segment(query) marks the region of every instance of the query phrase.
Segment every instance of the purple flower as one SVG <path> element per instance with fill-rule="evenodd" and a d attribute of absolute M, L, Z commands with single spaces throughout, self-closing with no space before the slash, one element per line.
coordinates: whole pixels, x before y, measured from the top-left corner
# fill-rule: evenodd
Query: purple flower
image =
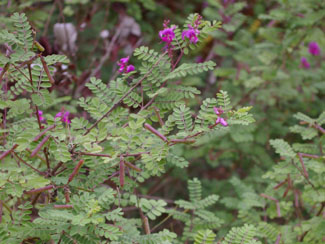
<path fill-rule="evenodd" d="M 129 61 L 129 56 L 128 56 L 124 58 L 121 58 L 119 62 L 120 64 L 124 64 L 124 65 L 128 63 Z"/>
<path fill-rule="evenodd" d="M 173 40 L 175 38 L 175 34 L 174 31 L 176 28 L 176 26 L 173 26 L 169 28 L 167 28 L 167 25 L 164 30 L 159 31 L 159 35 L 162 41 L 168 43 L 166 44 L 170 44 Z"/>
<path fill-rule="evenodd" d="M 219 117 L 218 118 L 216 121 L 216 124 L 219 124 L 219 122 L 222 126 L 227 127 L 228 125 L 227 121 L 223 118 Z"/>
<path fill-rule="evenodd" d="M 321 51 L 319 46 L 317 42 L 310 42 L 309 45 L 309 53 L 315 56 L 316 56 L 320 55 L 320 51 Z"/>
<path fill-rule="evenodd" d="M 301 60 L 301 66 L 306 69 L 309 69 L 310 68 L 310 64 L 309 63 L 305 57 L 302 57 Z"/>
<path fill-rule="evenodd" d="M 132 65 L 128 65 L 126 69 L 126 73 L 128 73 L 135 70 L 135 67 Z"/>
<path fill-rule="evenodd" d="M 128 73 L 135 70 L 135 67 L 132 65 L 127 65 L 129 61 L 129 56 L 128 56 L 124 58 L 121 58 L 118 63 L 119 67 L 120 65 L 119 72 L 124 72 Z"/>
<path fill-rule="evenodd" d="M 45 120 L 45 118 L 41 115 L 43 115 L 43 111 L 39 110 L 38 111 L 39 119 L 41 122 Z"/>
<path fill-rule="evenodd" d="M 184 41 L 186 36 L 189 39 L 190 43 L 197 43 L 198 39 L 197 35 L 200 33 L 199 30 L 195 29 L 190 25 L 188 25 L 189 29 L 182 32 L 182 38 Z"/>
<path fill-rule="evenodd" d="M 63 114 L 63 112 L 59 112 L 55 115 L 55 119 L 57 118 L 61 118 L 62 123 L 63 122 L 67 122 L 65 123 L 69 124 L 72 122 L 69 120 L 69 116 L 70 112 L 68 111 L 64 112 Z"/>

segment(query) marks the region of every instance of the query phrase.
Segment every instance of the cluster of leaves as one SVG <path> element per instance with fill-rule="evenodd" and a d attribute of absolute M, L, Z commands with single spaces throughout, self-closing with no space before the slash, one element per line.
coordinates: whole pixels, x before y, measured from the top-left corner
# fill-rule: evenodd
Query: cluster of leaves
<path fill-rule="evenodd" d="M 8 21 L 8 26 L 2 33 L 0 40 L 8 52 L 0 58 L 1 74 L 1 83 L 5 92 L 1 94 L 2 130 L 0 189 L 1 226 L 0 233 L 0 241 L 7 243 L 42 243 L 51 241 L 57 243 L 172 243 L 177 236 L 167 229 L 151 234 L 150 222 L 167 212 L 167 203 L 163 200 L 146 199 L 138 193 L 137 188 L 150 178 L 165 173 L 167 162 L 172 163 L 177 167 L 183 167 L 187 165 L 181 157 L 173 154 L 173 146 L 181 144 L 195 144 L 197 139 L 224 127 L 214 122 L 218 117 L 212 108 L 219 107 L 224 111 L 223 117 L 228 121 L 230 127 L 234 124 L 246 125 L 254 121 L 247 108 L 232 110 L 227 92 L 221 91 L 217 94 L 217 98 L 206 99 L 197 113 L 187 102 L 200 93 L 195 87 L 179 85 L 180 78 L 214 69 L 215 64 L 211 61 L 198 64 L 185 63 L 178 65 L 165 51 L 161 54 L 146 47 L 141 47 L 135 50 L 134 55 L 141 63 L 135 71 L 122 75 L 106 84 L 92 77 L 86 85 L 91 91 L 93 96 L 79 98 L 78 105 L 89 115 L 82 117 L 76 114 L 71 121 L 62 117 L 67 110 L 61 110 L 60 115 L 49 108 L 59 106 L 53 87 L 55 83 L 55 68 L 70 61 L 64 56 L 55 54 L 43 56 L 44 49 L 36 40 L 25 14 L 14 13 Z M 223 222 L 210 212 L 203 209 L 217 202 L 218 197 L 214 195 L 201 199 L 201 187 L 197 179 L 189 182 L 190 202 L 182 201 L 175 202 L 175 208 L 184 208 L 193 212 L 192 217 L 184 215 L 185 228 L 184 239 L 194 239 L 190 231 L 207 227 L 215 229 Z M 129 216 L 128 208 L 138 210 L 140 216 L 136 217 Z M 217 22 L 206 22 L 210 31 L 219 27 Z M 179 216 L 176 212 L 170 212 L 171 216 Z"/>
<path fill-rule="evenodd" d="M 18 1 L 2 0 L 0 4 L 0 52 L 1 108 L 0 219 L 0 242 L 7 243 L 224 243 L 322 243 L 324 239 L 324 112 L 324 64 L 323 59 L 325 47 L 324 24 L 324 2 L 317 0 L 240 0 L 174 1 L 130 0 L 104 1 L 75 0 L 69 1 L 34 0 Z M 74 54 L 61 50 L 53 40 L 58 38 L 51 29 L 56 22 L 74 22 L 78 35 L 78 52 Z M 176 24 L 173 52 L 165 54 L 161 42 L 157 41 L 159 31 L 166 16 L 171 17 L 171 24 Z M 189 14 L 195 10 L 204 16 L 199 27 L 198 43 L 194 44 L 182 39 L 182 31 L 197 20 L 198 14 Z M 136 68 L 134 72 L 117 76 L 115 64 L 120 56 L 129 56 Z M 220 107 L 229 126 L 215 125 L 216 117 L 213 107 Z M 54 118 L 57 112 L 71 111 L 72 124 L 67 124 Z M 315 56 L 308 52 L 308 44 L 316 40 L 321 49 L 321 55 Z M 300 62 L 303 56 L 310 62 L 310 68 L 303 67 Z M 45 122 L 40 121 L 39 109 L 43 111 Z M 184 193 L 188 182 L 189 197 Z M 178 54 L 184 54 L 180 63 Z M 110 30 L 102 36 L 102 30 Z M 184 22 L 182 17 L 190 15 Z"/>

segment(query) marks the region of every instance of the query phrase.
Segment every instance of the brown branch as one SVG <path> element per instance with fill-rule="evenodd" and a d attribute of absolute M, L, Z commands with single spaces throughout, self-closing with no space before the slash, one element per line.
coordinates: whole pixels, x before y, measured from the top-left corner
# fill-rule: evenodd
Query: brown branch
<path fill-rule="evenodd" d="M 54 85 L 55 83 L 54 79 L 53 78 L 50 73 L 49 69 L 45 61 L 43 56 L 40 56 L 40 59 L 43 66 L 44 70 L 48 77 L 51 84 Z"/>
<path fill-rule="evenodd" d="M 15 150 L 18 146 L 18 144 L 14 144 L 11 149 L 8 150 L 4 152 L 0 155 L 0 160 L 1 160 L 11 153 L 11 151 L 12 153 L 14 149 Z"/>
<path fill-rule="evenodd" d="M 30 156 L 33 157 L 40 151 L 43 146 L 48 140 L 50 137 L 50 135 L 47 135 L 47 136 L 42 139 L 42 140 L 32 152 Z"/>
<path fill-rule="evenodd" d="M 76 166 L 75 167 L 73 171 L 70 175 L 68 179 L 67 185 L 68 184 L 73 180 L 73 179 L 78 172 L 84 162 L 84 160 L 80 160 Z"/>
<path fill-rule="evenodd" d="M 145 122 L 144 126 L 146 129 L 157 136 L 165 142 L 168 142 L 168 139 L 158 131 L 155 129 L 150 125 L 146 123 Z"/>
<path fill-rule="evenodd" d="M 310 178 L 309 177 L 308 173 L 305 167 L 305 165 L 303 161 L 303 159 L 300 153 L 298 153 L 299 160 L 301 164 L 304 174 L 306 178 Z"/>
<path fill-rule="evenodd" d="M 54 124 L 45 129 L 40 133 L 33 139 L 34 142 L 39 140 L 45 133 L 51 130 L 57 126 Z"/>
<path fill-rule="evenodd" d="M 142 170 L 134 165 L 126 161 L 124 161 L 125 165 L 130 168 L 138 172 L 142 172 Z"/>
<path fill-rule="evenodd" d="M 120 187 L 121 185 L 122 189 L 125 183 L 125 166 L 123 157 L 121 156 L 119 164 L 119 177 Z"/>
<path fill-rule="evenodd" d="M 9 68 L 10 64 L 8 63 L 7 62 L 0 74 L 0 84 L 1 84 L 3 77 L 5 73 Z"/>
<path fill-rule="evenodd" d="M 42 172 L 39 170 L 35 168 L 29 164 L 21 158 L 19 157 L 17 153 L 13 152 L 13 153 L 19 160 L 21 162 L 35 171 L 41 175 L 45 176 L 43 175 L 45 175 L 44 172 Z"/>
<path fill-rule="evenodd" d="M 278 217 L 281 217 L 280 205 L 278 200 L 273 197 L 267 195 L 263 193 L 261 193 L 260 196 L 262 196 L 264 198 L 274 201 L 276 203 L 277 213 Z"/>
<path fill-rule="evenodd" d="M 52 185 L 48 185 L 50 186 L 47 186 L 35 189 L 25 192 L 25 194 L 33 194 L 43 192 L 54 188 L 54 186 Z"/>
<path fill-rule="evenodd" d="M 73 208 L 73 205 L 69 205 L 65 204 L 67 205 L 54 205 L 54 208 L 59 209 L 68 209 Z"/>

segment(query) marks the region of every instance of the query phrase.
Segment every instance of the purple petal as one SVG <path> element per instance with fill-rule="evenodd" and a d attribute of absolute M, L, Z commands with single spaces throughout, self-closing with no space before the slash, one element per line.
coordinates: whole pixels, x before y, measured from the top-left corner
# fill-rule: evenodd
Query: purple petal
<path fill-rule="evenodd" d="M 126 71 L 126 73 L 128 73 L 135 70 L 135 67 L 132 65 L 128 65 Z"/>

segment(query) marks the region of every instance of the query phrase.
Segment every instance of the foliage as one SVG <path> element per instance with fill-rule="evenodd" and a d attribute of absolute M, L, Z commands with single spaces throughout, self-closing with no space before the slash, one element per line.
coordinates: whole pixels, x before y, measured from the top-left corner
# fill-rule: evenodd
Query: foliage
<path fill-rule="evenodd" d="M 141 0 L 96 1 L 82 0 L 62 1 L 36 0 L 16 1 L 2 0 L 0 4 L 0 88 L 0 243 L 196 243 L 301 243 L 316 244 L 324 242 L 324 172 L 325 115 L 324 96 L 324 53 L 325 47 L 324 16 L 325 2 L 317 0 L 252 0 L 163 1 Z M 135 70 L 118 72 L 122 57 L 128 57 Z M 159 32 L 167 28 L 172 28 L 175 36 L 171 42 L 164 41 Z M 194 27 L 195 39 L 182 36 Z M 311 42 L 318 47 L 318 52 L 309 50 Z M 60 33 L 53 26 L 65 26 Z"/>

